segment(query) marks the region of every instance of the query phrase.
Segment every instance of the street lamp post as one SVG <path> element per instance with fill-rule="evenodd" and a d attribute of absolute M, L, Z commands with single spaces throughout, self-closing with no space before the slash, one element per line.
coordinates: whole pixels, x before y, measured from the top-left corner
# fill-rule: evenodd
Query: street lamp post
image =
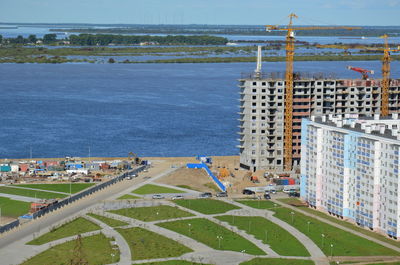
<path fill-rule="evenodd" d="M 324 248 L 324 241 L 325 235 L 323 234 L 321 234 L 322 240 L 322 248 Z"/>
<path fill-rule="evenodd" d="M 308 221 L 307 222 L 308 232 L 310 232 L 310 223 L 312 222 Z"/>
<path fill-rule="evenodd" d="M 332 258 L 333 255 L 333 249 L 334 245 L 332 244 L 330 244 L 331 250 L 331 254 L 330 252 Z"/>
<path fill-rule="evenodd" d="M 291 219 L 292 217 L 291 221 L 292 219 L 292 225 L 294 222 L 294 214 L 296 213 L 292 212 L 291 213 Z"/>
<path fill-rule="evenodd" d="M 220 247 L 218 247 L 220 250 L 221 246 L 221 240 L 224 238 L 221 236 L 217 236 L 218 242 L 218 246 Z"/>
<path fill-rule="evenodd" d="M 189 222 L 188 226 L 189 228 L 189 235 L 191 235 L 191 224 Z"/>

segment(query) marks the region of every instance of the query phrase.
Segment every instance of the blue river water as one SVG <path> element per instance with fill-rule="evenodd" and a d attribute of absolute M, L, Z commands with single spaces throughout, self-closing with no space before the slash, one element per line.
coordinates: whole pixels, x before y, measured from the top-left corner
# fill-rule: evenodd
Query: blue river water
<path fill-rule="evenodd" d="M 237 145 L 239 90 L 236 83 L 242 72 L 250 72 L 254 70 L 255 63 L 231 63 L 229 64 L 61 64 L 57 65 L 45 64 L 0 64 L 0 158 L 10 158 L 29 157 L 31 147 L 34 157 L 88 156 L 90 147 L 91 156 L 126 156 L 131 150 L 142 156 L 193 156 L 198 154 L 217 155 L 238 155 Z M 370 62 L 295 62 L 295 70 L 309 72 L 332 72 L 343 78 L 359 78 L 358 74 L 345 69 L 347 64 L 376 70 L 376 78 L 380 77 L 380 61 Z M 263 69 L 268 72 L 284 71 L 285 63 L 263 63 Z M 392 76 L 400 76 L 400 62 L 392 62 Z"/>

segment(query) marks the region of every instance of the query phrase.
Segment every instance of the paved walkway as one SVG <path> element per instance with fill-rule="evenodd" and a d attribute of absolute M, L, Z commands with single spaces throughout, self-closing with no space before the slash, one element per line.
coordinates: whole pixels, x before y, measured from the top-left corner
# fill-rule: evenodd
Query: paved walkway
<path fill-rule="evenodd" d="M 0 193 L 0 197 L 4 197 L 9 198 L 13 200 L 15 200 L 27 202 L 37 202 L 43 200 L 40 198 L 28 197 L 24 196 L 9 194 L 4 193 Z"/>
<path fill-rule="evenodd" d="M 293 210 L 294 211 L 302 213 L 304 215 L 312 217 L 320 221 L 338 228 L 345 231 L 353 234 L 386 247 L 394 250 L 400 252 L 400 248 L 388 243 L 367 235 L 354 230 L 323 218 L 307 212 L 301 210 L 288 204 L 273 199 L 272 201 L 280 205 Z"/>
<path fill-rule="evenodd" d="M 308 237 L 292 226 L 281 220 L 273 216 L 273 212 L 266 210 L 262 210 L 253 208 L 229 199 L 223 199 L 226 201 L 248 211 L 248 216 L 259 216 L 263 217 L 280 226 L 291 234 L 299 240 L 306 248 L 317 265 L 330 265 L 326 256 L 316 244 Z"/>
<path fill-rule="evenodd" d="M 120 260 L 117 264 L 123 265 L 127 265 L 131 264 L 131 253 L 129 245 L 127 243 L 121 235 L 111 227 L 95 218 L 89 216 L 85 216 L 87 219 L 97 224 L 102 228 L 102 232 L 105 236 L 110 237 L 114 237 L 116 242 L 116 246 L 118 246 L 120 253 Z"/>
<path fill-rule="evenodd" d="M 57 193 L 65 195 L 70 195 L 70 193 L 63 192 L 57 191 L 48 190 L 32 188 L 27 187 L 23 187 L 16 185 L 10 185 L 5 187 L 8 187 L 22 189 L 34 191 L 46 192 L 53 193 Z M 72 194 L 74 194 L 73 192 Z"/>

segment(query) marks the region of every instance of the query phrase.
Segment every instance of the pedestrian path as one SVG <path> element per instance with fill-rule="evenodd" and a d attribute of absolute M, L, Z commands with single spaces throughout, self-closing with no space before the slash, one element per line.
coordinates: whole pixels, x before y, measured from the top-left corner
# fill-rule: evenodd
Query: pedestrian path
<path fill-rule="evenodd" d="M 273 216 L 273 212 L 266 210 L 262 210 L 253 208 L 237 202 L 233 200 L 229 199 L 225 199 L 226 202 L 230 203 L 242 208 L 247 211 L 241 213 L 245 216 L 259 216 L 263 217 L 280 226 L 291 234 L 299 240 L 306 248 L 317 265 L 330 265 L 326 256 L 321 250 L 312 240 L 295 228 L 283 221 Z"/>
<path fill-rule="evenodd" d="M 70 195 L 70 193 L 63 192 L 59 191 L 47 190 L 34 188 L 26 187 L 22 187 L 17 185 L 14 185 L 10 186 L 6 186 L 6 187 L 22 189 L 34 191 L 48 192 L 51 193 L 57 193 L 65 195 Z"/>
<path fill-rule="evenodd" d="M 24 196 L 9 194 L 4 193 L 0 193 L 0 197 L 5 197 L 14 200 L 22 201 L 27 202 L 38 202 L 42 200 L 41 198 L 28 197 Z"/>

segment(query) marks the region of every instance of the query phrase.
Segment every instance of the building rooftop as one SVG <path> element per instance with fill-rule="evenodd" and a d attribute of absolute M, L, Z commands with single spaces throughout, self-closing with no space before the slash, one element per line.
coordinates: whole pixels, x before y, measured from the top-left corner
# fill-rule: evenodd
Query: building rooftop
<path fill-rule="evenodd" d="M 360 116 L 357 114 L 334 115 L 322 116 L 311 116 L 311 120 L 315 122 L 338 128 L 341 128 L 356 132 L 363 133 L 386 138 L 394 140 L 400 140 L 400 132 L 399 134 L 400 125 L 399 114 L 394 112 L 391 116 L 385 117 L 380 117 L 378 113 L 371 117 Z"/>

